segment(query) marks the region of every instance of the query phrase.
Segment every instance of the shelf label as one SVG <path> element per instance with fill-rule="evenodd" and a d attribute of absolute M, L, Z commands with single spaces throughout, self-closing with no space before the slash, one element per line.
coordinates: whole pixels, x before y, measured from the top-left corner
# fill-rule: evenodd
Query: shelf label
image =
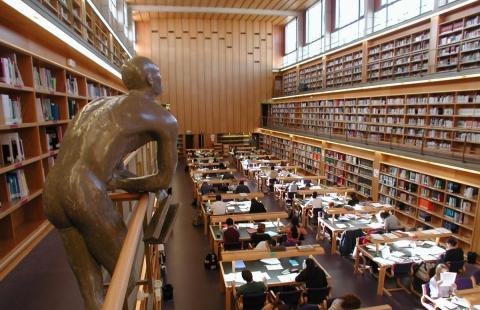
<path fill-rule="evenodd" d="M 22 205 L 28 202 L 30 200 L 28 199 L 30 198 L 26 197 L 22 199 L 20 203 Z"/>
<path fill-rule="evenodd" d="M 22 167 L 23 165 L 23 163 L 21 162 L 17 163 L 14 165 L 14 169 L 15 167 L 16 169 Z"/>
<path fill-rule="evenodd" d="M 18 124 L 11 124 L 10 126 L 9 124 L 9 128 L 18 128 Z"/>

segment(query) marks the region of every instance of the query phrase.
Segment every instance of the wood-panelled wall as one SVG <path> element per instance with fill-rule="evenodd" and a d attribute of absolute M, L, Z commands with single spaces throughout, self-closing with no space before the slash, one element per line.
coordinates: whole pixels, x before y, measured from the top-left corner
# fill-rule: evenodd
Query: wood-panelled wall
<path fill-rule="evenodd" d="M 149 57 L 160 66 L 164 89 L 159 101 L 170 104 L 172 113 L 176 116 L 180 127 L 180 134 L 189 131 L 195 134 L 229 133 L 250 132 L 259 126 L 260 114 L 260 102 L 270 99 L 272 95 L 273 76 L 272 72 L 273 54 L 272 46 L 273 36 L 272 23 L 240 20 L 190 19 L 164 18 L 137 23 L 137 54 Z"/>

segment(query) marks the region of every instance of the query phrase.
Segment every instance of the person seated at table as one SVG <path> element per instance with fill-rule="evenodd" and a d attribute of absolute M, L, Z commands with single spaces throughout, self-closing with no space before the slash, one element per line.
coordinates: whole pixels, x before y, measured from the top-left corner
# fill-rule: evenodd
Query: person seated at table
<path fill-rule="evenodd" d="M 200 188 L 200 191 L 201 195 L 205 195 L 209 193 L 210 193 L 210 192 L 212 188 L 212 187 L 209 183 L 205 181 L 206 182 L 203 182 Z"/>
<path fill-rule="evenodd" d="M 235 192 L 236 194 L 245 193 L 250 193 L 250 190 L 248 186 L 246 185 L 245 184 L 244 180 L 240 180 L 242 181 L 239 181 L 239 185 L 236 187 Z"/>
<path fill-rule="evenodd" d="M 464 261 L 464 254 L 463 249 L 458 247 L 458 243 L 457 239 L 453 237 L 449 237 L 446 242 L 446 252 L 441 255 L 439 261 L 443 263 Z"/>
<path fill-rule="evenodd" d="M 215 202 L 211 204 L 210 208 L 214 216 L 215 215 L 219 215 L 224 214 L 226 213 L 226 209 L 227 203 L 223 202 L 222 199 L 221 195 L 216 195 L 216 200 Z"/>
<path fill-rule="evenodd" d="M 250 208 L 249 213 L 262 213 L 267 212 L 263 203 L 259 202 L 256 198 L 252 198 L 251 200 L 251 204 Z"/>
<path fill-rule="evenodd" d="M 224 163 L 223 162 L 219 164 L 218 168 L 221 169 L 226 169 L 226 167 Z"/>
<path fill-rule="evenodd" d="M 253 281 L 253 276 L 251 271 L 247 269 L 243 269 L 241 274 L 243 279 L 247 282 L 239 287 L 238 287 L 237 291 L 237 295 L 251 295 L 260 294 L 266 291 L 266 287 L 264 283 L 262 282 Z"/>
<path fill-rule="evenodd" d="M 265 224 L 263 223 L 259 223 L 257 227 L 257 231 L 252 234 L 250 238 L 251 240 L 251 244 L 255 247 L 259 243 L 262 241 L 267 241 L 271 239 L 271 237 L 269 234 L 265 233 Z"/>
<path fill-rule="evenodd" d="M 250 165 L 250 157 L 248 157 L 243 161 L 246 167 L 248 168 Z"/>
<path fill-rule="evenodd" d="M 313 210 L 314 217 L 318 217 L 317 216 L 323 209 L 322 201 L 321 197 L 319 197 L 317 192 L 315 190 L 312 194 L 312 198 L 307 202 L 306 207 L 311 206 Z"/>
<path fill-rule="evenodd" d="M 387 211 L 380 212 L 380 216 L 384 224 L 384 228 L 385 232 L 389 232 L 395 230 L 399 230 L 404 229 L 398 218 L 394 215 Z"/>
<path fill-rule="evenodd" d="M 456 284 L 454 282 L 452 286 L 448 285 L 442 285 L 441 274 L 449 271 L 449 267 L 444 264 L 440 264 L 436 266 L 435 271 L 435 275 L 430 279 L 429 283 L 430 293 L 430 297 L 435 299 L 438 298 L 449 297 L 453 292 L 456 288 Z"/>
<path fill-rule="evenodd" d="M 235 179 L 235 177 L 232 173 L 228 172 L 227 172 L 223 174 L 222 177 L 223 180 L 231 179 Z"/>
<path fill-rule="evenodd" d="M 312 258 L 307 258 L 305 261 L 305 268 L 295 277 L 295 282 L 304 282 L 306 288 L 323 288 L 328 286 L 327 278 L 325 273 L 322 268 L 319 267 Z"/>
<path fill-rule="evenodd" d="M 239 241 L 240 236 L 239 232 L 234 225 L 233 219 L 231 218 L 227 218 L 226 220 L 227 228 L 224 230 L 223 235 L 223 240 L 225 244 L 234 243 L 238 243 Z"/>
<path fill-rule="evenodd" d="M 373 202 L 373 198 L 369 196 L 365 201 L 360 202 L 360 205 L 365 206 L 371 206 L 369 205 Z"/>
<path fill-rule="evenodd" d="M 354 206 L 358 204 L 359 203 L 359 199 L 358 199 L 356 194 L 355 192 L 351 192 L 350 195 L 350 200 L 348 201 L 348 205 L 350 206 Z"/>
<path fill-rule="evenodd" d="M 284 177 L 289 175 L 290 174 L 288 170 L 284 169 L 282 170 L 277 174 L 281 177 Z"/>
<path fill-rule="evenodd" d="M 302 240 L 303 240 L 304 236 L 306 233 L 305 229 L 300 225 L 298 217 L 294 216 L 291 220 L 291 223 L 286 227 L 284 231 L 286 234 L 286 241 L 285 245 L 288 246 L 292 246 L 297 244 Z"/>
<path fill-rule="evenodd" d="M 328 309 L 329 310 L 350 310 L 359 309 L 361 306 L 361 300 L 355 295 L 351 294 L 347 294 L 339 298 L 335 298 L 332 303 Z"/>

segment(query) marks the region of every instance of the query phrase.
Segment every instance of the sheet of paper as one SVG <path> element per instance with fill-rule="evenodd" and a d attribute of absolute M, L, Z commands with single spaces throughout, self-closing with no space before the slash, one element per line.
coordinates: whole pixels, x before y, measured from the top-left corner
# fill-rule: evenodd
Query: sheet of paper
<path fill-rule="evenodd" d="M 263 264 L 274 265 L 281 264 L 281 262 L 276 258 L 264 258 L 266 259 L 261 259 L 261 262 L 265 263 Z"/>
<path fill-rule="evenodd" d="M 339 224 L 341 223 L 335 225 L 339 228 L 345 228 L 348 226 L 344 224 Z"/>
<path fill-rule="evenodd" d="M 372 260 L 380 264 L 381 265 L 392 265 L 393 262 L 389 260 L 379 257 L 377 257 Z"/>
<path fill-rule="evenodd" d="M 451 286 L 455 281 L 457 274 L 453 272 L 444 272 L 440 274 L 440 278 L 442 281 L 442 286 Z"/>
<path fill-rule="evenodd" d="M 371 238 L 375 240 L 384 240 L 383 236 L 379 234 L 373 234 L 369 236 L 371 237 Z"/>
<path fill-rule="evenodd" d="M 267 270 L 281 270 L 283 269 L 282 265 L 278 264 L 279 265 L 266 265 Z"/>
<path fill-rule="evenodd" d="M 270 221 L 268 222 L 263 222 L 261 223 L 265 224 L 265 228 L 271 228 L 275 227 L 274 223 Z"/>
<path fill-rule="evenodd" d="M 259 282 L 263 281 L 263 272 L 259 271 L 254 271 L 256 272 L 252 272 L 253 280 L 256 281 L 261 281 Z"/>
<path fill-rule="evenodd" d="M 239 261 L 235 261 L 235 268 L 237 269 L 241 269 L 246 268 L 245 262 L 242 260 L 237 260 Z"/>

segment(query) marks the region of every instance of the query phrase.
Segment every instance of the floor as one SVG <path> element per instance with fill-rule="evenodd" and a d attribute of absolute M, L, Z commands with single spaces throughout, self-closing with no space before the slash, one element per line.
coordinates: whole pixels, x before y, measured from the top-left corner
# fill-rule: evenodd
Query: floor
<path fill-rule="evenodd" d="M 179 165 L 173 183 L 173 200 L 179 202 L 181 206 L 171 237 L 166 247 L 167 259 L 167 282 L 174 286 L 174 299 L 166 303 L 166 309 L 212 309 L 224 309 L 225 296 L 220 292 L 219 271 L 204 270 L 203 260 L 208 251 L 209 244 L 206 236 L 204 236 L 202 227 L 193 227 L 192 221 L 197 211 L 192 205 L 192 184 L 182 165 Z M 44 310 L 69 309 L 69 310 L 84 309 L 74 276 L 66 261 L 66 256 L 57 231 L 52 231 L 0 284 L 0 309 Z M 363 306 L 389 304 L 395 309 L 422 309 L 417 296 L 398 292 L 392 297 L 378 297 L 375 293 L 377 283 L 376 279 L 368 275 L 353 275 L 353 262 L 337 255 L 326 254 L 316 257 L 333 277 L 333 296 L 340 296 L 351 292 L 360 297 Z M 278 203 L 270 197 L 265 197 L 264 202 L 269 210 L 279 209 Z M 315 230 L 307 238 L 305 243 L 314 242 Z M 327 253 L 329 253 L 329 244 L 325 241 L 324 246 Z"/>

